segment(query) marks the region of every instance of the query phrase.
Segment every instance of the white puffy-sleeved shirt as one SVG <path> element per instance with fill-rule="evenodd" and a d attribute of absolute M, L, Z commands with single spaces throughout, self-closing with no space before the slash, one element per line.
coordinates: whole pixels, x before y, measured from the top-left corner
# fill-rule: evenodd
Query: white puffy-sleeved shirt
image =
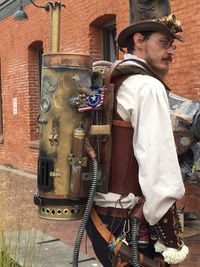
<path fill-rule="evenodd" d="M 172 205 L 177 200 L 183 196 L 185 191 L 177 156 L 172 129 L 167 94 L 164 86 L 160 81 L 150 76 L 137 74 L 129 77 L 123 82 L 118 91 L 117 98 L 117 111 L 123 120 L 131 121 L 132 126 L 134 130 L 133 141 L 133 145 L 134 153 L 138 163 L 139 169 L 139 182 L 143 194 L 145 198 L 145 203 L 143 208 L 144 216 L 149 224 L 153 225 L 159 221 Z M 130 194 L 119 202 L 120 195 L 111 193 L 103 194 L 97 192 L 94 200 L 96 205 L 107 207 L 121 207 L 128 208 L 133 207 L 137 199 L 134 194 Z"/>

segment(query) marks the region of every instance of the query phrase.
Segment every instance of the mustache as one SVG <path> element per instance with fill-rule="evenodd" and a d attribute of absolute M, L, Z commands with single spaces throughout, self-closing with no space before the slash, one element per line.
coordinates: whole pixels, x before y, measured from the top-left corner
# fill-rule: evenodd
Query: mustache
<path fill-rule="evenodd" d="M 169 55 L 167 56 L 162 58 L 162 60 L 166 60 L 172 62 L 172 60 L 173 60 L 171 55 Z"/>

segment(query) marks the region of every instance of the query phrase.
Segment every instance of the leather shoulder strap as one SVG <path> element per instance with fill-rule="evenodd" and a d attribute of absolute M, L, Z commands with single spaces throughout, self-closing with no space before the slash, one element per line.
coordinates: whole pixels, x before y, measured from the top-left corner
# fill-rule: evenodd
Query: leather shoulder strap
<path fill-rule="evenodd" d="M 121 76 L 127 75 L 139 74 L 148 75 L 153 77 L 157 79 L 163 84 L 166 89 L 166 90 L 171 91 L 171 90 L 157 74 L 148 64 L 140 60 L 135 59 L 131 58 L 133 59 L 118 60 L 114 62 L 108 70 L 105 76 L 105 84 L 108 84 L 113 82 L 118 78 Z M 138 65 L 130 64 L 122 64 L 127 62 L 133 62 L 137 64 Z"/>
<path fill-rule="evenodd" d="M 112 81 L 120 76 L 124 75 L 126 74 L 122 72 L 120 73 L 118 74 L 120 75 L 113 75 L 117 68 L 118 70 L 119 68 L 119 66 L 126 62 L 130 61 L 134 61 L 135 60 L 126 59 L 124 60 L 118 60 L 113 63 L 106 73 L 105 78 L 105 84 L 108 84 L 112 82 Z M 131 74 L 130 71 L 129 74 Z M 137 61 L 136 63 L 138 63 Z"/>

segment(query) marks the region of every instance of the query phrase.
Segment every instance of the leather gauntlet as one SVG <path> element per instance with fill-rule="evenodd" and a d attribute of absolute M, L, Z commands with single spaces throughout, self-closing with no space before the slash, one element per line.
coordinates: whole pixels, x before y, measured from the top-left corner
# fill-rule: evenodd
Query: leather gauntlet
<path fill-rule="evenodd" d="M 176 249 L 180 250 L 184 244 L 183 240 L 182 239 L 182 230 L 178 215 L 177 213 L 176 204 L 173 204 L 173 205 L 161 219 L 160 221 L 153 226 L 152 225 L 151 232 L 151 239 L 155 240 L 155 241 L 159 240 L 167 247 L 175 248 Z"/>

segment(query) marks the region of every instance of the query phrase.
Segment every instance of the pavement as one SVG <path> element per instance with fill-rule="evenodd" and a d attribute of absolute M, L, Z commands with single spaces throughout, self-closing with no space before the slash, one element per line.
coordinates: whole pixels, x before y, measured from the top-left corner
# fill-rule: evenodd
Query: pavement
<path fill-rule="evenodd" d="M 16 259 L 23 267 L 68 267 L 72 266 L 73 250 L 80 223 L 80 221 L 59 221 L 47 220 L 39 218 L 37 214 L 37 208 L 33 203 L 33 197 L 35 192 L 37 192 L 35 175 L 0 166 L 0 208 L 1 212 L 0 221 L 0 231 L 4 233 L 6 237 L 10 242 L 12 257 Z M 190 249 L 189 257 L 177 267 L 200 267 L 200 221 L 188 221 L 185 225 L 184 229 L 185 243 Z M 103 267 L 96 258 L 89 240 L 85 234 L 81 244 L 79 258 L 80 262 L 78 266 L 82 267 Z"/>
<path fill-rule="evenodd" d="M 7 236 L 8 239 L 11 240 L 11 257 L 22 266 L 41 267 L 61 267 L 72 266 L 73 247 L 65 244 L 58 239 L 44 233 L 36 229 L 31 229 L 29 230 L 23 230 L 20 234 L 20 238 L 18 231 L 8 233 Z M 102 266 L 96 261 L 94 257 L 89 257 L 83 253 L 79 253 L 79 261 L 78 266 L 83 267 L 98 267 Z M 17 245 L 19 248 L 18 253 L 16 253 L 16 240 L 19 240 Z"/>

